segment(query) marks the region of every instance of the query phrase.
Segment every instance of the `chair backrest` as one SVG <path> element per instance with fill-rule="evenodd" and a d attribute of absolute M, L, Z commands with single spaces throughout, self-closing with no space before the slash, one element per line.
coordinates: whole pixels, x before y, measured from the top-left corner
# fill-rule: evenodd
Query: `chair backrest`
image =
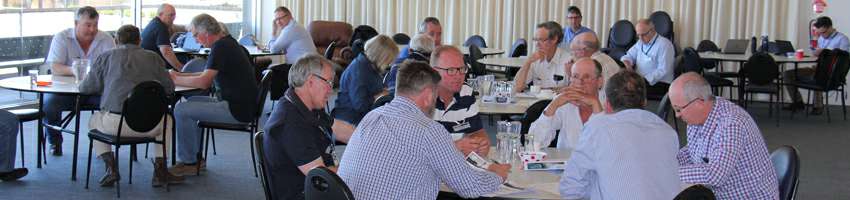
<path fill-rule="evenodd" d="M 630 21 L 626 20 L 621 20 L 614 23 L 609 32 L 608 43 L 607 47 L 610 48 L 628 49 L 635 44 L 637 40 L 634 25 Z M 618 57 L 614 59 L 619 59 Z"/>
<path fill-rule="evenodd" d="M 652 13 L 649 18 L 653 23 L 655 27 L 656 32 L 660 35 L 670 40 L 671 41 L 675 41 L 675 35 L 673 30 L 674 26 L 673 22 L 669 14 L 663 11 L 657 11 Z"/>
<path fill-rule="evenodd" d="M 407 34 L 403 33 L 398 33 L 392 36 L 392 37 L 395 43 L 399 45 L 408 45 L 411 39 Z"/>
<path fill-rule="evenodd" d="M 520 121 L 522 125 L 520 133 L 524 135 L 528 133 L 531 123 L 537 120 L 544 110 L 549 104 L 552 100 L 541 100 L 534 103 L 526 109 L 526 110 Z"/>
<path fill-rule="evenodd" d="M 463 44 L 463 46 L 467 46 L 476 45 L 481 48 L 487 48 L 486 42 L 485 41 L 483 37 L 479 35 L 471 35 Z"/>
<path fill-rule="evenodd" d="M 260 131 L 255 133 L 253 137 L 254 143 L 254 147 L 251 147 L 257 152 L 255 156 L 259 170 L 260 181 L 264 191 L 267 200 L 272 199 L 272 194 L 268 183 L 269 177 L 268 179 L 267 171 L 265 155 L 263 143 L 264 137 L 264 131 Z"/>
<path fill-rule="evenodd" d="M 779 66 L 775 61 L 772 56 L 765 52 L 757 52 L 752 55 L 744 65 L 741 71 L 746 79 L 750 84 L 763 85 L 771 83 L 779 77 Z"/>
<path fill-rule="evenodd" d="M 700 75 L 703 71 L 702 60 L 696 50 L 691 47 L 688 47 L 683 50 L 683 59 L 681 63 L 678 63 L 682 65 L 683 72 L 693 72 L 700 73 Z"/>
<path fill-rule="evenodd" d="M 702 40 L 699 44 L 697 48 L 697 52 L 721 52 L 720 48 L 713 41 L 709 40 Z M 717 61 L 703 60 L 703 62 L 702 66 L 706 69 L 712 69 L 716 67 L 717 65 Z"/>
<path fill-rule="evenodd" d="M 837 90 L 842 86 L 846 84 L 846 77 L 850 68 L 850 56 L 848 56 L 848 52 L 838 49 L 834 49 L 833 54 L 835 58 L 835 62 L 833 62 L 831 73 L 830 77 L 827 83 L 827 89 L 832 90 Z"/>
<path fill-rule="evenodd" d="M 469 59 L 467 61 L 470 67 L 469 74 L 471 74 L 475 77 L 486 74 L 485 66 L 477 61 L 478 60 L 482 58 L 483 58 L 483 54 L 477 45 L 471 45 L 467 48 L 469 48 L 469 52 L 470 54 L 465 58 Z"/>
<path fill-rule="evenodd" d="M 372 106 L 372 110 L 373 110 L 386 104 L 392 101 L 394 97 L 393 95 L 384 95 L 375 100 L 375 101 Z"/>
<path fill-rule="evenodd" d="M 796 194 L 800 169 L 800 160 L 798 152 L 796 148 L 792 146 L 784 145 L 773 151 L 770 156 L 773 166 L 776 171 L 779 183 L 780 200 L 789 200 L 794 199 Z"/>
<path fill-rule="evenodd" d="M 354 198 L 352 192 L 339 176 L 330 170 L 324 167 L 318 167 L 311 170 L 306 176 L 304 185 L 305 190 L 304 192 L 306 200 L 324 200 L 328 199 L 341 200 L 353 200 Z"/>
<path fill-rule="evenodd" d="M 680 192 L 674 199 L 675 200 L 715 200 L 716 198 L 712 190 L 702 185 L 693 185 Z"/>
<path fill-rule="evenodd" d="M 255 120 L 259 120 L 260 119 L 263 112 L 264 107 L 266 98 L 267 98 L 270 90 L 270 87 L 274 73 L 271 72 L 271 70 L 264 70 L 262 79 L 261 79 L 259 87 L 259 92 L 256 101 L 257 105 L 257 109 L 255 112 Z M 259 122 L 254 122 L 257 123 Z"/>
<path fill-rule="evenodd" d="M 527 49 L 528 45 L 526 40 L 522 38 L 515 40 L 510 50 L 509 56 L 511 57 L 515 57 L 526 56 L 527 54 Z"/>
<path fill-rule="evenodd" d="M 336 41 L 334 41 L 329 44 L 324 53 L 324 57 L 328 59 L 328 60 L 332 60 L 333 59 L 334 51 L 336 47 Z"/>
<path fill-rule="evenodd" d="M 124 102 L 123 106 L 122 115 L 128 127 L 137 132 L 147 132 L 155 128 L 165 116 L 168 111 L 169 100 L 162 85 L 156 81 L 146 81 L 136 85 Z"/>
<path fill-rule="evenodd" d="M 283 95 L 285 91 L 289 88 L 288 81 L 288 77 L 289 69 L 291 68 L 291 64 L 282 64 L 278 65 L 275 65 L 268 68 L 274 74 L 271 78 L 269 95 L 271 100 L 279 100 Z"/>
<path fill-rule="evenodd" d="M 666 121 L 672 107 L 669 98 L 669 92 L 662 97 L 658 106 L 655 113 L 660 118 Z"/>
<path fill-rule="evenodd" d="M 335 57 L 340 57 L 344 58 L 342 49 L 345 49 L 353 40 L 351 37 L 353 33 L 352 25 L 345 22 L 331 21 L 324 21 L 316 20 L 309 23 L 306 28 L 310 34 L 317 49 L 317 53 L 322 53 L 326 51 L 324 49 L 332 42 L 337 42 L 335 54 L 334 52 Z"/>
<path fill-rule="evenodd" d="M 377 30 L 372 27 L 368 25 L 360 25 L 355 28 L 352 35 L 351 40 L 351 44 L 348 45 L 354 46 L 353 45 L 353 41 L 359 39 L 365 42 L 374 37 L 378 35 L 378 34 Z"/>

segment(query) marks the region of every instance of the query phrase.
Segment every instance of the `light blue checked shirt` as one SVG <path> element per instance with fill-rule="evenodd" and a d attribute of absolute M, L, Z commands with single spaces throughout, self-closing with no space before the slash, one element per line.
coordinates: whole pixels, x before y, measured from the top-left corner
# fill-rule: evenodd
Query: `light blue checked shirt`
<path fill-rule="evenodd" d="M 444 183 L 461 197 L 470 198 L 497 191 L 503 181 L 499 176 L 493 173 L 478 170 L 467 164 L 461 152 L 457 151 L 447 130 L 442 126 L 427 116 L 408 98 L 397 95 L 393 101 L 368 113 L 357 127 L 346 148 L 340 163 L 338 174 L 353 192 L 355 199 L 363 200 L 374 199 L 436 199 L 439 192 L 440 182 Z"/>
<path fill-rule="evenodd" d="M 827 49 L 840 49 L 846 51 L 850 51 L 850 41 L 847 36 L 839 32 L 836 31 L 830 35 L 821 35 L 818 39 L 818 48 Z"/>

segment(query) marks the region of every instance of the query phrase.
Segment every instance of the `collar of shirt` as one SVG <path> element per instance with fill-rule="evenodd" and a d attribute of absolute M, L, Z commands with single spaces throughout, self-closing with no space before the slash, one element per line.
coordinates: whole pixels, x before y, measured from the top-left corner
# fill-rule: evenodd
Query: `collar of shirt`
<path fill-rule="evenodd" d="M 89 47 L 88 51 L 83 51 L 82 47 L 80 46 L 79 42 L 76 37 L 76 28 L 68 28 L 67 38 L 71 40 L 73 43 L 72 45 L 76 48 L 80 55 L 84 57 L 93 61 L 94 57 L 88 57 L 93 53 L 92 49 L 93 50 L 97 49 L 102 42 L 111 42 L 111 38 L 105 33 L 99 30 L 97 32 L 90 46 Z M 84 53 L 87 52 L 88 54 Z"/>
<path fill-rule="evenodd" d="M 331 127 L 332 123 L 333 123 L 329 116 L 321 110 L 309 110 L 299 97 L 295 92 L 293 88 L 286 89 L 285 96 L 286 100 L 292 102 L 296 107 L 299 113 L 303 118 L 306 122 L 313 126 L 321 126 L 327 128 Z"/>
<path fill-rule="evenodd" d="M 722 117 L 722 113 L 729 113 L 730 103 L 731 103 L 721 97 L 715 97 L 714 104 L 705 122 L 701 125 L 694 125 L 694 128 L 696 128 L 696 133 L 699 135 L 703 135 L 708 134 L 714 131 L 717 127 Z"/>

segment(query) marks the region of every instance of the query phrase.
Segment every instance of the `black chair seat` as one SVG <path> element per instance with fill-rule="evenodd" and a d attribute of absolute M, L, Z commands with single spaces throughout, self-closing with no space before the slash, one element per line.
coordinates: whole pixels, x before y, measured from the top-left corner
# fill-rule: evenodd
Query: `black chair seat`
<path fill-rule="evenodd" d="M 713 87 L 729 87 L 734 86 L 734 82 L 730 80 L 723 78 L 719 76 L 713 75 L 704 75 L 704 77 L 709 84 Z"/>
<path fill-rule="evenodd" d="M 778 93 L 779 90 L 776 84 L 770 83 L 772 84 L 759 85 L 753 84 L 749 84 L 745 86 L 745 91 L 749 92 L 760 93 Z"/>
<path fill-rule="evenodd" d="M 799 79 L 794 83 L 791 84 L 797 87 L 812 90 L 825 91 L 826 89 L 815 81 L 814 79 L 810 78 L 802 78 L 802 77 Z"/>
<path fill-rule="evenodd" d="M 199 127 L 206 128 L 220 129 L 225 130 L 238 131 L 253 132 L 249 123 L 226 123 L 212 122 L 200 121 L 198 124 Z"/>
<path fill-rule="evenodd" d="M 41 118 L 41 114 L 38 109 L 34 109 L 28 108 L 30 109 L 19 109 L 7 110 L 10 112 L 14 114 L 18 117 L 19 121 L 25 122 L 26 121 L 32 121 Z"/>
<path fill-rule="evenodd" d="M 121 137 L 120 144 L 117 136 L 104 133 L 96 129 L 94 129 L 89 132 L 89 138 L 96 140 L 106 143 L 114 145 L 123 145 L 142 144 L 147 143 L 156 142 L 155 138 L 149 137 Z"/>

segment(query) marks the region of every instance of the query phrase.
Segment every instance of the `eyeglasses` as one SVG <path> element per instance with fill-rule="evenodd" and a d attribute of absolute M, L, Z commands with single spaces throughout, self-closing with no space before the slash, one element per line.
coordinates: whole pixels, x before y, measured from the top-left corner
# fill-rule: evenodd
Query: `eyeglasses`
<path fill-rule="evenodd" d="M 433 66 L 433 68 L 439 69 L 445 71 L 449 75 L 464 74 L 468 71 L 468 67 L 467 66 L 463 66 L 458 68 L 444 68 L 436 66 Z"/>
<path fill-rule="evenodd" d="M 310 74 L 321 80 L 325 83 L 332 88 L 333 86 L 333 81 L 331 80 L 329 80 L 319 75 L 315 74 Z"/>
<path fill-rule="evenodd" d="M 587 47 L 580 47 L 578 48 L 570 48 L 570 50 L 574 52 L 579 51 L 585 51 L 591 49 Z"/>
<path fill-rule="evenodd" d="M 683 106 L 679 108 L 676 107 L 678 106 L 672 106 L 673 110 L 677 113 L 681 113 L 683 109 L 684 110 L 685 109 L 694 102 L 698 100 L 703 100 L 699 98 L 695 98 L 697 99 L 694 99 L 689 102 Z"/>
<path fill-rule="evenodd" d="M 581 77 L 574 75 L 570 77 L 571 82 L 572 81 L 579 81 L 583 83 L 587 82 L 588 81 L 597 79 L 599 77 L 593 76 L 583 76 Z"/>
<path fill-rule="evenodd" d="M 550 38 L 533 38 L 533 41 L 536 42 L 542 42 L 540 43 L 545 42 L 551 40 Z"/>
<path fill-rule="evenodd" d="M 647 31 L 643 33 L 638 33 L 637 36 L 642 37 L 650 34 L 651 32 L 652 34 L 652 30 L 648 30 L 650 31 Z"/>

